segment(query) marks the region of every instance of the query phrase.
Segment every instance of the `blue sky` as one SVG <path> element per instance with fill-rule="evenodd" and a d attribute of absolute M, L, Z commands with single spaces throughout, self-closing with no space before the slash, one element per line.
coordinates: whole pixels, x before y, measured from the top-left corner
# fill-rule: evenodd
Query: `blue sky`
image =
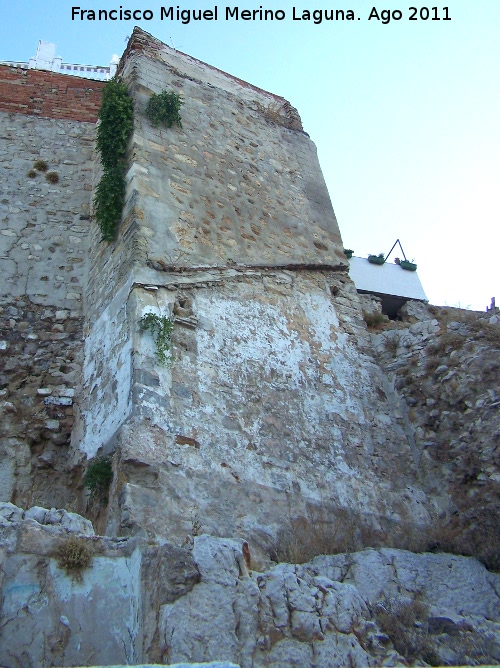
<path fill-rule="evenodd" d="M 345 243 L 358 256 L 388 251 L 398 237 L 408 258 L 417 261 L 420 279 L 431 302 L 484 310 L 494 295 L 500 305 L 500 131 L 500 0 L 443 0 L 442 4 L 394 0 L 248 0 L 233 2 L 180 0 L 172 6 L 184 9 L 219 9 L 219 21 L 184 24 L 159 19 L 162 0 L 121 1 L 123 9 L 151 9 L 156 17 L 150 21 L 71 21 L 71 6 L 87 9 L 119 9 L 121 2 L 49 0 L 44 2 L 0 0 L 0 60 L 27 60 L 35 54 L 38 39 L 54 42 L 64 62 L 107 65 L 113 53 L 121 54 L 135 23 L 167 44 L 285 98 L 298 108 L 305 128 L 318 147 L 319 158 Z M 225 21 L 224 7 L 280 9 L 287 13 L 284 21 Z M 297 15 L 312 9 L 352 9 L 355 21 L 324 21 L 320 24 L 291 18 L 294 5 Z M 372 9 L 401 10 L 402 20 L 386 23 L 368 18 Z M 409 20 L 409 6 L 426 7 L 441 20 Z"/>

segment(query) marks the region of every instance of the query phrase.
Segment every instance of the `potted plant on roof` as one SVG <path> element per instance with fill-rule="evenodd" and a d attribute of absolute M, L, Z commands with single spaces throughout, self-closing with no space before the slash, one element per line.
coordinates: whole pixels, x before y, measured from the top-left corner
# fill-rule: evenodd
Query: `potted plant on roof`
<path fill-rule="evenodd" d="M 403 269 L 410 271 L 416 271 L 417 267 L 417 264 L 410 262 L 405 259 L 399 262 L 399 266 Z"/>
<path fill-rule="evenodd" d="M 347 259 L 351 259 L 354 251 L 350 249 L 344 249 L 343 251 Z"/>
<path fill-rule="evenodd" d="M 383 253 L 379 253 L 378 255 L 369 255 L 368 257 L 368 261 L 373 264 L 383 265 L 385 262 L 385 258 Z"/>

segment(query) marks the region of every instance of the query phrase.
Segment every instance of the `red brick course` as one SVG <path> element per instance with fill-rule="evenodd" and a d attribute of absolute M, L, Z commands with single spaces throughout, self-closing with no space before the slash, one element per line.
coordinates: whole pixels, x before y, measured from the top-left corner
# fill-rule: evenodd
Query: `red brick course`
<path fill-rule="evenodd" d="M 90 122 L 96 122 L 98 111 L 100 107 L 104 82 L 41 70 L 16 68 L 10 66 L 0 65 L 0 111 L 25 114 L 67 120 Z"/>

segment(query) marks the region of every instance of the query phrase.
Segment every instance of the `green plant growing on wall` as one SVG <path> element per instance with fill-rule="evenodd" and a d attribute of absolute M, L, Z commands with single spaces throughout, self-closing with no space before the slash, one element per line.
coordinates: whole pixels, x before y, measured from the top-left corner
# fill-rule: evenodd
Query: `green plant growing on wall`
<path fill-rule="evenodd" d="M 27 176 L 30 178 L 35 178 L 37 176 L 37 172 L 33 169 L 31 169 L 27 172 Z"/>
<path fill-rule="evenodd" d="M 51 172 L 47 172 L 45 177 L 48 182 L 52 184 L 55 184 L 59 182 L 59 177 L 58 173 L 54 171 L 49 171 Z"/>
<path fill-rule="evenodd" d="M 68 575 L 78 582 L 82 582 L 82 571 L 92 565 L 93 555 L 93 550 L 87 543 L 85 539 L 72 536 L 59 545 L 53 555 L 57 560 L 59 568 L 64 569 Z"/>
<path fill-rule="evenodd" d="M 148 102 L 146 110 L 146 114 L 155 128 L 162 124 L 169 129 L 174 123 L 182 128 L 182 124 L 180 114 L 180 109 L 183 103 L 180 95 L 174 92 L 167 92 L 165 89 L 162 93 L 158 94 L 153 93 Z"/>
<path fill-rule="evenodd" d="M 94 213 L 102 234 L 102 241 L 112 241 L 115 236 L 116 228 L 120 220 L 124 204 L 125 192 L 126 155 L 128 143 L 133 126 L 133 105 L 125 84 L 113 79 L 106 84 L 103 93 L 102 104 L 98 115 L 99 121 L 96 143 L 103 171 L 101 179 L 96 188 L 94 199 Z"/>
<path fill-rule="evenodd" d="M 102 499 L 106 498 L 109 487 L 113 478 L 112 464 L 110 459 L 105 457 L 100 457 L 93 460 L 89 465 L 83 479 L 84 486 L 89 489 L 92 497 Z"/>
<path fill-rule="evenodd" d="M 48 166 L 47 162 L 41 159 L 39 159 L 34 162 L 33 167 L 36 170 L 41 172 L 45 172 L 48 170 Z"/>
<path fill-rule="evenodd" d="M 104 171 L 100 181 L 96 187 L 94 199 L 94 211 L 96 220 L 100 228 L 102 236 L 101 241 L 112 242 L 115 236 L 116 229 L 121 217 L 125 196 L 125 175 L 123 170 L 117 168 Z"/>
<path fill-rule="evenodd" d="M 141 317 L 140 324 L 141 330 L 150 332 L 154 339 L 156 346 L 156 356 L 159 363 L 163 365 L 169 365 L 172 359 L 170 351 L 171 347 L 171 339 L 174 322 L 172 318 L 164 316 L 159 316 L 150 312 Z"/>

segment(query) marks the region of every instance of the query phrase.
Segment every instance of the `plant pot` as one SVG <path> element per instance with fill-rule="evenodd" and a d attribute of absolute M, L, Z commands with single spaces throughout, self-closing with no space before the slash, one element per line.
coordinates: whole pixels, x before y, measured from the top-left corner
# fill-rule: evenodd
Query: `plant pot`
<path fill-rule="evenodd" d="M 382 265 L 385 263 L 385 259 L 386 258 L 375 255 L 369 255 L 368 257 L 368 261 L 373 264 Z"/>
<path fill-rule="evenodd" d="M 351 259 L 353 254 L 353 250 L 348 249 L 344 249 L 344 251 L 343 251 L 347 259 Z"/>
<path fill-rule="evenodd" d="M 417 267 L 417 264 L 404 260 L 402 261 L 401 261 L 399 266 L 403 269 L 410 271 L 416 271 Z"/>

